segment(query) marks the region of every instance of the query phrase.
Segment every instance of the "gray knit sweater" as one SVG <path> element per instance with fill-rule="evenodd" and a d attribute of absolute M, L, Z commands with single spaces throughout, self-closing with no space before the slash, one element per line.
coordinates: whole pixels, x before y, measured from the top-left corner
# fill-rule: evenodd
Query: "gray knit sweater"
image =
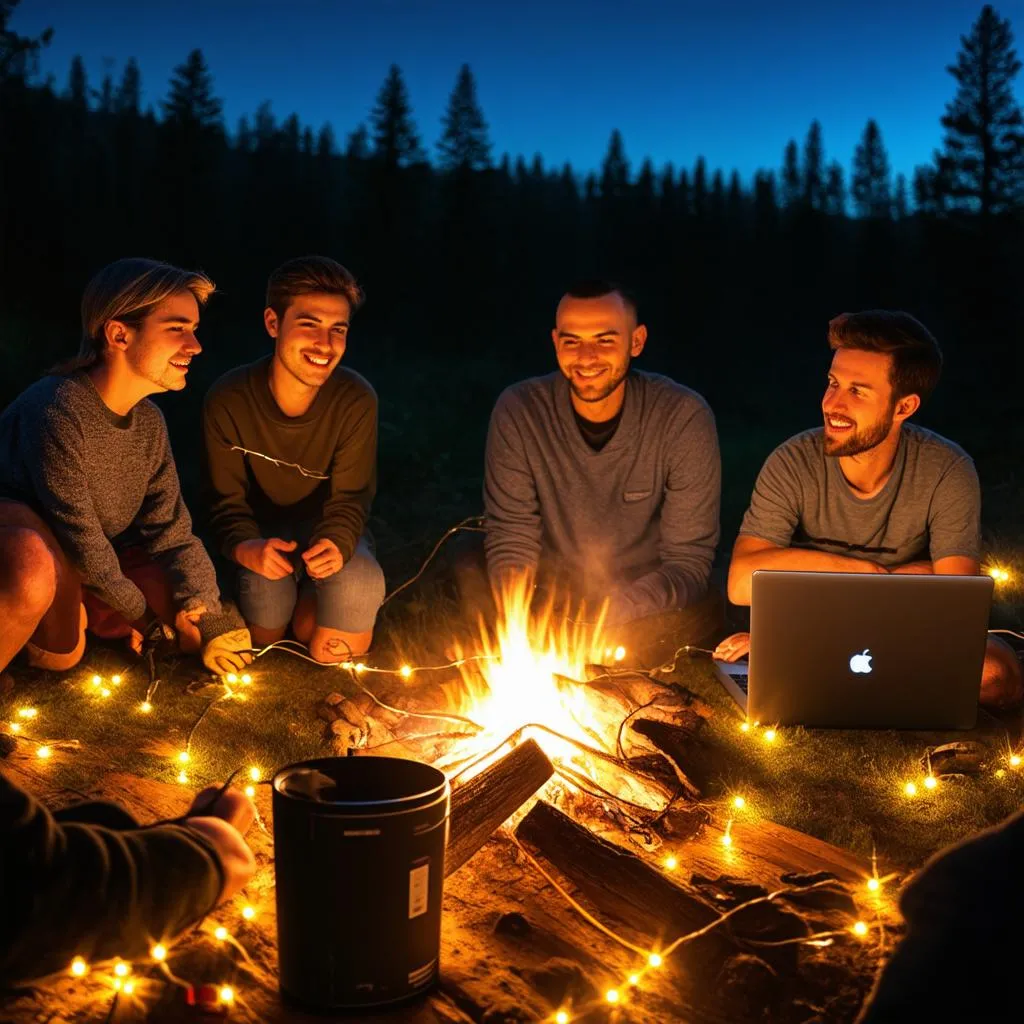
<path fill-rule="evenodd" d="M 199 627 L 205 639 L 241 624 L 239 619 L 222 612 L 214 568 L 201 542 L 193 535 L 190 516 L 184 504 L 163 415 L 151 401 L 143 400 L 122 418 L 106 406 L 85 374 L 45 377 L 26 389 L 0 414 L 0 497 L 28 503 L 51 527 L 65 553 L 81 573 L 86 586 L 132 622 L 144 614 L 146 601 L 140 589 L 121 572 L 116 551 L 131 545 L 141 546 L 168 573 L 176 606 L 188 610 L 204 603 L 209 614 L 202 617 Z"/>
<path fill-rule="evenodd" d="M 574 418 L 568 381 L 558 372 L 518 383 L 502 393 L 492 415 L 486 449 L 484 496 L 487 519 L 485 544 L 491 576 L 511 568 L 536 568 L 542 559 L 567 572 L 575 588 L 589 600 L 611 599 L 610 619 L 621 622 L 672 608 L 686 607 L 705 594 L 719 533 L 720 461 L 714 417 L 699 394 L 663 376 L 632 369 L 627 377 L 622 419 L 612 439 L 598 452 L 588 447 Z"/>

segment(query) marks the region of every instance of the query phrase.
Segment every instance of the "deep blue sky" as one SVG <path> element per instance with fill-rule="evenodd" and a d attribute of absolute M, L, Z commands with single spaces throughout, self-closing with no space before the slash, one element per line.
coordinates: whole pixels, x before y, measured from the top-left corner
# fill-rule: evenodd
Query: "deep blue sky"
<path fill-rule="evenodd" d="M 977 0 L 775 0 L 636 0 L 618 3 L 605 0 L 326 0 L 22 0 L 11 27 L 29 34 L 51 25 L 56 32 L 41 66 L 63 89 L 72 55 L 82 54 L 93 86 L 110 66 L 116 78 L 129 55 L 140 60 L 145 102 L 155 104 L 165 92 L 172 68 L 197 46 L 207 55 L 229 128 L 267 98 L 279 120 L 296 110 L 304 124 L 332 123 L 340 142 L 367 115 L 391 61 L 403 68 L 420 132 L 431 148 L 459 65 L 471 63 L 496 152 L 541 153 L 548 164 L 569 160 L 582 171 L 599 165 L 612 127 L 621 129 L 634 171 L 644 156 L 688 166 L 702 153 L 711 167 L 738 168 L 746 179 L 757 167 L 777 167 L 788 138 L 802 139 L 812 118 L 822 121 L 827 155 L 848 165 L 859 134 L 869 116 L 879 121 L 894 169 L 906 172 L 928 159 L 941 138 L 938 120 L 956 84 L 945 70 L 983 5 Z M 1000 0 L 995 9 L 1013 23 L 1019 51 L 1024 51 L 1024 0 Z"/>

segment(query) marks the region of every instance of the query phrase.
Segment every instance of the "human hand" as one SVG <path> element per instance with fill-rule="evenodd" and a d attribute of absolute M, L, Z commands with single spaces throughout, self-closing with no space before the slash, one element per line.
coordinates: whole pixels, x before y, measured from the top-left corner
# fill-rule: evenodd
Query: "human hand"
<path fill-rule="evenodd" d="M 211 639 L 203 649 L 202 658 L 204 665 L 211 671 L 219 675 L 240 671 L 252 662 L 252 640 L 248 629 L 242 628 L 228 631 Z"/>
<path fill-rule="evenodd" d="M 748 655 L 750 648 L 750 634 L 746 632 L 738 632 L 728 637 L 718 644 L 713 654 L 715 659 L 727 662 L 735 662 Z"/>
<path fill-rule="evenodd" d="M 270 580 L 280 580 L 294 572 L 294 567 L 284 555 L 295 550 L 297 546 L 296 541 L 286 541 L 279 538 L 272 537 L 267 539 L 257 538 L 239 543 L 232 553 L 235 561 L 240 565 Z"/>
<path fill-rule="evenodd" d="M 202 645 L 201 635 L 198 626 L 199 617 L 207 611 L 206 606 L 202 604 L 188 611 L 179 611 L 175 618 L 175 628 L 177 635 L 179 649 L 186 654 L 193 654 L 199 651 Z"/>
<path fill-rule="evenodd" d="M 322 538 L 310 546 L 301 556 L 305 564 L 307 573 L 312 579 L 322 579 L 330 576 L 341 570 L 343 566 L 343 559 L 335 543 L 327 538 Z"/>
<path fill-rule="evenodd" d="M 241 833 L 227 821 L 219 817 L 204 817 L 189 818 L 184 826 L 204 836 L 213 847 L 223 869 L 224 881 L 218 902 L 222 902 L 228 900 L 244 887 L 255 873 L 256 865 L 254 856 Z"/>
<path fill-rule="evenodd" d="M 253 801 L 237 788 L 230 787 L 222 793 L 220 785 L 211 785 L 197 793 L 186 814 L 219 818 L 231 825 L 239 832 L 244 835 L 255 820 L 256 810 Z"/>
<path fill-rule="evenodd" d="M 146 616 L 132 624 L 127 640 L 129 648 L 138 656 L 142 657 L 148 653 L 157 649 L 162 642 L 175 640 L 175 633 L 173 629 L 165 624 L 151 612 L 147 610 Z"/>

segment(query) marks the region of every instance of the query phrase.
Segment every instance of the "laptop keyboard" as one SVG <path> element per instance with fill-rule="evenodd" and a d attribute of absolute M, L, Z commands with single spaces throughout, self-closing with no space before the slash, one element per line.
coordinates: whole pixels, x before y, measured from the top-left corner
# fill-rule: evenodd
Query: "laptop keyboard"
<path fill-rule="evenodd" d="M 748 683 L 749 677 L 748 673 L 742 673 L 736 674 L 730 673 L 731 680 L 746 694 L 748 693 Z"/>

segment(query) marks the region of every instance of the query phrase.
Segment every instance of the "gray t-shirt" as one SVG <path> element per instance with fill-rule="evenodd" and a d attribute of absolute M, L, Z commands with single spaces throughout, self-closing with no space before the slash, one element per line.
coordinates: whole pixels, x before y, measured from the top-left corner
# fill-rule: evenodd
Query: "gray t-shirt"
<path fill-rule="evenodd" d="M 759 475 L 739 534 L 757 537 L 781 547 L 799 547 L 868 560 L 887 567 L 953 556 L 980 559 L 980 488 L 973 461 L 959 446 L 924 428 L 904 423 L 892 473 L 882 490 L 869 500 L 857 497 L 843 476 L 838 458 L 824 455 L 823 428 L 808 430 L 789 439 L 769 456 Z"/>

